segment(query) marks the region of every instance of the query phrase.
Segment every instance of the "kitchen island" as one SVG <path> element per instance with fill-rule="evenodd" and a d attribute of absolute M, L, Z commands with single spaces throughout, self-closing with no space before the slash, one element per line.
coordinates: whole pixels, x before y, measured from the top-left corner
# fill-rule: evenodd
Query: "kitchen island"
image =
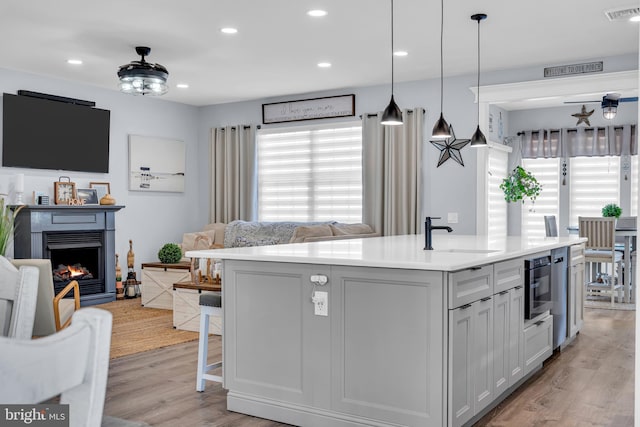
<path fill-rule="evenodd" d="M 434 236 L 434 251 L 425 251 L 422 234 L 189 252 L 185 256 L 223 259 L 223 338 L 224 388 L 228 389 L 227 404 L 229 410 L 302 426 L 456 426 L 471 423 L 523 383 L 551 355 L 552 319 L 548 313 L 524 323 L 523 258 L 563 247 L 579 247 L 585 239 L 574 236 L 533 240 L 514 237 L 491 239 L 485 236 Z"/>

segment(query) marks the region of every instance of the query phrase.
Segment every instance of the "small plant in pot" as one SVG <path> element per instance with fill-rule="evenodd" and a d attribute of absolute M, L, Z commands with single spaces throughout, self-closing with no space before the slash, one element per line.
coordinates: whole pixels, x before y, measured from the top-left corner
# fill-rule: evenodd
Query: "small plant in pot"
<path fill-rule="evenodd" d="M 506 202 L 515 202 L 520 200 L 524 203 L 526 197 L 530 198 L 533 203 L 542 191 L 541 185 L 533 175 L 520 166 L 516 166 L 513 170 L 503 181 L 500 185 L 500 189 L 504 192 Z"/>
<path fill-rule="evenodd" d="M 605 205 L 602 209 L 602 216 L 605 217 L 615 217 L 616 219 L 620 217 L 622 213 L 622 209 L 616 204 L 614 203 L 613 203 Z"/>
<path fill-rule="evenodd" d="M 173 243 L 167 243 L 159 250 L 158 255 L 159 260 L 163 263 L 171 264 L 174 263 L 178 263 L 182 258 L 182 250 L 177 244 Z"/>

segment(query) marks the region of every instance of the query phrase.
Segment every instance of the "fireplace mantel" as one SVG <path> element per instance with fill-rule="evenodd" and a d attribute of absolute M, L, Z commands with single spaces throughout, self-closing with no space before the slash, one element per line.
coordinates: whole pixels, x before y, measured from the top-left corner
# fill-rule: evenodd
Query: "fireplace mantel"
<path fill-rule="evenodd" d="M 45 248 L 45 234 L 52 232 L 93 232 L 97 231 L 103 233 L 104 273 L 104 292 L 87 295 L 81 295 L 81 302 L 82 306 L 98 304 L 115 300 L 115 213 L 126 206 L 118 205 L 99 205 L 77 206 L 55 205 L 25 205 L 18 213 L 15 223 L 16 225 L 14 239 L 14 255 L 16 259 L 33 258 L 47 258 L 47 248 Z"/>

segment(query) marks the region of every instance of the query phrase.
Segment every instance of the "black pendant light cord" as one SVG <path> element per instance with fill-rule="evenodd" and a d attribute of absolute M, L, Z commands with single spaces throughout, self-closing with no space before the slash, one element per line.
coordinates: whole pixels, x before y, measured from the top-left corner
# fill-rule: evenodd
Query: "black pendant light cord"
<path fill-rule="evenodd" d="M 393 97 L 394 89 L 394 4 L 393 0 L 391 0 L 391 61 L 391 91 Z"/>
<path fill-rule="evenodd" d="M 477 109 L 477 123 L 479 124 L 480 115 L 479 112 L 480 90 L 480 25 L 481 19 L 477 19 L 478 27 L 477 32 L 478 30 L 477 43 L 478 43 L 477 50 L 478 55 L 477 56 L 477 104 L 478 102 Z"/>
<path fill-rule="evenodd" d="M 444 9 L 444 0 L 441 0 L 441 17 L 440 52 L 440 62 L 441 74 L 440 78 L 441 82 L 441 113 L 443 110 L 443 55 L 443 37 Z"/>

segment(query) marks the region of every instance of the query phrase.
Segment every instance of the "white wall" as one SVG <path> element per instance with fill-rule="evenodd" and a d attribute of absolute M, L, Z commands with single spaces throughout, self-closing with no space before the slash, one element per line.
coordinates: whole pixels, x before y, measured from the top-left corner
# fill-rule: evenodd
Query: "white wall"
<path fill-rule="evenodd" d="M 131 96 L 118 92 L 51 78 L 3 69 L 0 69 L 0 91 L 13 94 L 22 89 L 87 100 L 96 101 L 96 107 L 111 111 L 109 174 L 103 174 L 0 167 L 0 194 L 12 190 L 14 175 L 24 173 L 25 202 L 30 203 L 32 191 L 47 192 L 53 201 L 53 183 L 62 175 L 68 176 L 81 188 L 87 188 L 90 181 L 110 181 L 112 194 L 118 205 L 127 206 L 116 214 L 116 249 L 120 257 L 120 264 L 125 272 L 129 238 L 133 240 L 138 276 L 141 263 L 157 261 L 157 252 L 165 242 L 181 242 L 182 232 L 200 229 L 203 225 L 198 210 L 198 204 L 203 195 L 199 192 L 198 173 L 198 108 L 163 100 Z M 128 134 L 146 135 L 180 140 L 186 142 L 186 191 L 182 193 L 143 193 L 128 190 Z M 116 84 L 114 73 L 114 89 Z"/>

